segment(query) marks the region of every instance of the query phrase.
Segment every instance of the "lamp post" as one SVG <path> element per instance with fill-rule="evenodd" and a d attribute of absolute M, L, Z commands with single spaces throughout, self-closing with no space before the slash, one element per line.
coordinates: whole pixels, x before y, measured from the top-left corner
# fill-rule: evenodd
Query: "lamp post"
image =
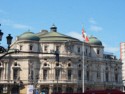
<path fill-rule="evenodd" d="M 8 52 L 8 51 L 10 48 L 11 42 L 13 38 L 10 33 L 6 38 L 7 39 L 8 49 L 7 49 L 2 46 L 0 46 L 0 54 L 3 54 L 1 55 L 0 56 L 0 60 L 6 56 L 6 55 L 11 54 L 16 52 L 17 51 L 12 52 Z M 8 88 L 7 87 L 9 86 L 5 85 L 4 85 L 3 89 L 3 93 L 7 93 L 8 92 Z M 0 30 L 0 41 L 2 41 L 2 37 L 4 33 L 3 33 L 1 29 Z M 1 27 L 1 23 L 0 25 Z"/>
<path fill-rule="evenodd" d="M 10 33 L 6 38 L 7 39 L 8 49 L 8 50 L 6 49 L 2 46 L 0 46 L 0 53 L 2 53 L 7 52 L 10 48 L 10 45 L 12 41 L 13 38 Z M 4 33 L 3 33 L 1 29 L 0 30 L 0 42 L 2 39 L 2 37 Z M 0 25 L 1 27 L 1 23 Z"/>

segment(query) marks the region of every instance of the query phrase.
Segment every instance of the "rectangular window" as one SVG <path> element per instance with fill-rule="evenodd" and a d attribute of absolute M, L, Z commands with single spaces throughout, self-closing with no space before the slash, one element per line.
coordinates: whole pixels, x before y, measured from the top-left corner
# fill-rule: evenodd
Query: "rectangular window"
<path fill-rule="evenodd" d="M 80 52 L 80 47 L 77 48 L 78 52 L 79 54 Z"/>
<path fill-rule="evenodd" d="M 43 80 L 47 80 L 47 70 L 45 68 L 43 71 Z"/>
<path fill-rule="evenodd" d="M 32 50 L 33 48 L 33 46 L 31 45 L 29 45 L 29 50 Z"/>
<path fill-rule="evenodd" d="M 97 54 L 99 54 L 100 53 L 98 48 L 97 50 Z"/>
<path fill-rule="evenodd" d="M 13 72 L 13 79 L 16 80 L 18 79 L 18 69 L 14 69 Z"/>
<path fill-rule="evenodd" d="M 68 73 L 68 80 L 72 80 L 71 79 L 72 72 L 69 68 Z"/>
<path fill-rule="evenodd" d="M 59 51 L 60 47 L 61 46 L 56 46 L 56 51 Z"/>
<path fill-rule="evenodd" d="M 3 76 L 2 75 L 2 69 L 0 69 L 0 79 L 1 81 Z"/>
<path fill-rule="evenodd" d="M 118 82 L 118 73 L 115 73 L 115 81 Z"/>
<path fill-rule="evenodd" d="M 32 81 L 33 79 L 34 72 L 33 71 L 33 63 L 29 62 L 28 73 L 29 76 L 28 77 L 29 81 Z"/>
<path fill-rule="evenodd" d="M 21 51 L 23 46 L 21 45 L 20 45 L 20 49 Z"/>
<path fill-rule="evenodd" d="M 89 71 L 86 72 L 87 77 L 87 81 L 89 81 Z"/>
<path fill-rule="evenodd" d="M 45 52 L 48 51 L 48 46 L 46 45 L 45 44 L 44 49 Z"/>
<path fill-rule="evenodd" d="M 58 79 L 59 79 L 60 73 L 60 69 L 55 69 L 55 78 Z"/>
<path fill-rule="evenodd" d="M 109 80 L 109 75 L 107 71 L 106 73 L 106 82 L 110 81 Z"/>
<path fill-rule="evenodd" d="M 78 80 L 82 80 L 82 71 L 80 70 L 78 70 Z"/>
<path fill-rule="evenodd" d="M 88 52 L 86 48 L 86 56 Z"/>
<path fill-rule="evenodd" d="M 97 78 L 101 78 L 99 77 L 101 76 L 99 71 L 97 71 Z"/>

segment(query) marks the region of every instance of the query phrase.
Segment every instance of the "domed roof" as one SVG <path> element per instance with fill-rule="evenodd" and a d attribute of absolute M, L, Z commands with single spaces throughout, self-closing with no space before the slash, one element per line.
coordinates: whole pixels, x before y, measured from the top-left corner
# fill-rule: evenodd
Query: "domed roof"
<path fill-rule="evenodd" d="M 42 36 L 38 36 L 40 37 L 40 41 L 47 42 L 48 41 L 52 41 L 50 42 L 54 41 L 52 42 L 62 41 L 66 41 L 70 40 L 73 41 L 77 41 L 81 42 L 81 41 L 75 38 L 62 34 L 57 32 L 52 31 L 50 32 L 49 32 L 46 34 Z"/>
<path fill-rule="evenodd" d="M 53 42 L 66 41 L 70 41 L 68 40 L 73 41 L 77 41 L 81 42 L 81 41 L 75 38 L 62 34 L 58 32 L 57 33 L 57 28 L 54 24 L 50 29 L 50 32 L 47 33 L 43 35 L 39 34 L 38 36 L 40 37 L 40 41 L 45 42 Z"/>
<path fill-rule="evenodd" d="M 93 45 L 98 45 L 102 46 L 102 42 L 100 40 L 93 36 L 92 36 L 90 37 L 89 38 L 89 43 Z"/>
<path fill-rule="evenodd" d="M 19 36 L 19 40 L 26 40 L 39 41 L 40 38 L 36 36 L 33 32 L 27 31 L 29 32 L 24 32 L 23 34 Z"/>

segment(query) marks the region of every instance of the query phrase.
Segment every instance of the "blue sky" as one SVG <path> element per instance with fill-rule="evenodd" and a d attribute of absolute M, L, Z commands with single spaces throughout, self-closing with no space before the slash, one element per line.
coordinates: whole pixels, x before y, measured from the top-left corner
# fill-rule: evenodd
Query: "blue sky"
<path fill-rule="evenodd" d="M 32 32 L 36 33 L 40 32 L 40 30 L 44 29 L 49 30 L 53 23 L 57 26 L 58 30 L 58 32 L 78 38 L 83 41 L 82 37 L 81 32 L 83 26 L 88 36 L 92 36 L 91 35 L 95 36 L 102 41 L 102 42 L 105 47 L 105 51 L 113 53 L 119 57 L 120 51 L 120 42 L 124 42 L 125 40 L 125 11 L 125 7 L 124 9 L 125 4 L 125 0 L 1 0 L 0 3 L 0 22 L 2 25 L 0 28 L 3 30 L 4 34 L 3 41 L 2 39 L 1 45 L 6 46 L 6 42 L 5 38 L 7 34 L 11 33 L 15 40 L 16 36 L 17 36 L 30 29 Z"/>

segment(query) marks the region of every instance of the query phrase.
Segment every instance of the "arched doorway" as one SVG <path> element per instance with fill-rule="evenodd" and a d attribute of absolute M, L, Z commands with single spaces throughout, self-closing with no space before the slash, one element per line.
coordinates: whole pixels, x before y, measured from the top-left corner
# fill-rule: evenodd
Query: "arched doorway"
<path fill-rule="evenodd" d="M 11 90 L 11 94 L 20 94 L 19 91 L 19 86 L 14 86 Z"/>
<path fill-rule="evenodd" d="M 49 88 L 48 87 L 44 87 L 41 89 L 41 93 L 39 94 L 49 94 Z"/>
<path fill-rule="evenodd" d="M 71 87 L 67 87 L 66 89 L 66 93 L 73 93 L 73 88 Z"/>

